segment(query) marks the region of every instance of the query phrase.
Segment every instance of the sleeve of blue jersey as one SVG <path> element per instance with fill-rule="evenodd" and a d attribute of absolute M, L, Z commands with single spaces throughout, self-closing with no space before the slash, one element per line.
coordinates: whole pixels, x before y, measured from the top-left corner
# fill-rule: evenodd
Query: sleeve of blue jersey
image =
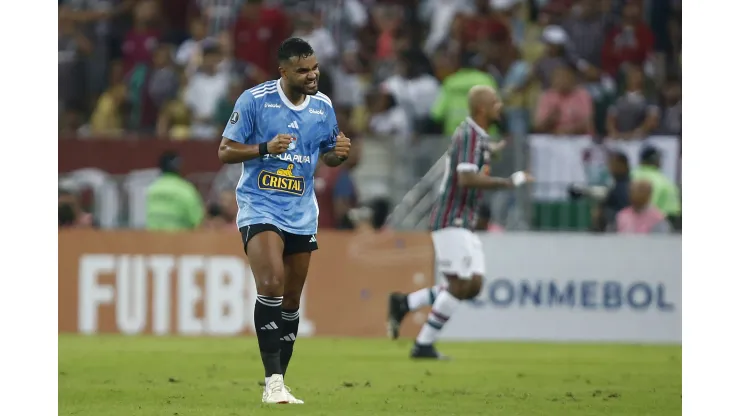
<path fill-rule="evenodd" d="M 320 151 L 322 154 L 328 152 L 332 150 L 336 147 L 336 139 L 339 133 L 339 129 L 334 110 L 332 105 L 326 103 L 325 107 L 327 114 L 325 132 L 325 134 L 320 143 Z"/>
<path fill-rule="evenodd" d="M 236 142 L 247 144 L 252 138 L 253 128 L 256 110 L 255 99 L 251 92 L 245 91 L 236 101 L 233 112 L 227 123 L 223 133 L 223 137 Z"/>

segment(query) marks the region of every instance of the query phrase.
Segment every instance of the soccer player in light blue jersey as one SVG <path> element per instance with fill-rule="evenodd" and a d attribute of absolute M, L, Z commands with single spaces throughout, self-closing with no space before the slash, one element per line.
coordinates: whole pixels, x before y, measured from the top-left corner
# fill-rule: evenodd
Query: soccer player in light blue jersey
<path fill-rule="evenodd" d="M 339 131 L 331 99 L 318 91 L 319 66 L 312 47 L 303 39 L 291 38 L 283 42 L 278 51 L 280 78 L 257 86 L 244 92 L 238 99 L 231 117 L 225 128 L 218 152 L 219 158 L 225 164 L 242 164 L 242 172 L 236 190 L 238 208 L 237 223 L 255 280 L 258 293 L 254 311 L 254 322 L 265 373 L 265 389 L 261 400 L 266 403 L 304 403 L 292 395 L 284 383 L 284 376 L 292 355 L 299 322 L 299 302 L 309 266 L 311 252 L 317 249 L 318 206 L 314 191 L 313 175 L 320 157 L 327 166 L 337 167 L 349 157 L 350 140 Z"/>

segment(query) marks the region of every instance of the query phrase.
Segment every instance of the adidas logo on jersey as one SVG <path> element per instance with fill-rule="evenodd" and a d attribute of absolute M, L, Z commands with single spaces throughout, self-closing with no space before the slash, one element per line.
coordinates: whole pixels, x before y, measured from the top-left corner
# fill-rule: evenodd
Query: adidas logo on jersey
<path fill-rule="evenodd" d="M 295 121 L 291 122 L 288 126 L 289 128 L 298 129 L 299 129 L 299 127 L 297 121 Z"/>
<path fill-rule="evenodd" d="M 281 106 L 280 104 L 266 103 L 264 105 L 265 108 L 281 108 Z"/>
<path fill-rule="evenodd" d="M 324 115 L 324 114 L 323 110 L 317 110 L 310 108 L 308 113 L 320 115 Z"/>

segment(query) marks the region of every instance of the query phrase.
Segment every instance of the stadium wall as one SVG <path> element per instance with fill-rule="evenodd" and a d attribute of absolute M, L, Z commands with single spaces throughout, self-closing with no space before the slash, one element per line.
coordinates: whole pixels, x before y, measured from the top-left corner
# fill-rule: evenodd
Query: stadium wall
<path fill-rule="evenodd" d="M 489 278 L 485 289 L 477 301 L 466 304 L 447 326 L 444 333 L 446 339 L 495 340 L 655 342 L 681 343 L 681 242 L 679 236 L 651 237 L 599 236 L 538 233 L 483 236 Z M 133 231 L 64 230 L 59 232 L 59 332 L 88 334 L 107 333 L 200 336 L 232 336 L 253 334 L 254 283 L 237 231 L 204 231 L 174 234 Z M 379 233 L 357 234 L 329 231 L 318 234 L 320 249 L 314 254 L 302 303 L 301 335 L 306 336 L 338 336 L 377 337 L 385 335 L 386 296 L 389 291 L 409 291 L 433 284 L 433 249 L 427 233 Z M 427 311 L 414 312 L 403 328 L 402 336 L 414 337 Z"/>

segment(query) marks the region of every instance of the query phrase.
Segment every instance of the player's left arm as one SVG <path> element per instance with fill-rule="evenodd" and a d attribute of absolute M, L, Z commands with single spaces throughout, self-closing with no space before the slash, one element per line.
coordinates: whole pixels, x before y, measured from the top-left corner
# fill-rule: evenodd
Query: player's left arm
<path fill-rule="evenodd" d="M 342 164 L 349 157 L 351 145 L 351 140 L 344 135 L 339 129 L 335 113 L 332 107 L 329 107 L 327 113 L 327 122 L 330 127 L 329 133 L 325 137 L 320 143 L 320 151 L 323 162 L 330 167 L 336 167 Z"/>

